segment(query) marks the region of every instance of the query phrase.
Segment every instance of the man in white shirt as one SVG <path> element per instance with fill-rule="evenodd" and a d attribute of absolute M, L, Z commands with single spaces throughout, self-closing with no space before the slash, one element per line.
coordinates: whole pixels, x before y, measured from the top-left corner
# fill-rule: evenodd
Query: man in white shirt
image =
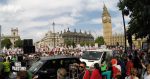
<path fill-rule="evenodd" d="M 147 70 L 144 75 L 144 79 L 150 79 L 150 63 L 149 65 L 148 63 Z"/>

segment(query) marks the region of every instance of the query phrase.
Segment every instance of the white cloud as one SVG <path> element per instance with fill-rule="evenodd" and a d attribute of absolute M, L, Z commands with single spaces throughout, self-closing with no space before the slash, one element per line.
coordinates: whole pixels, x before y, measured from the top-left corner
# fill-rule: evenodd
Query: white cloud
<path fill-rule="evenodd" d="M 117 34 L 115 33 L 119 34 L 117 33 L 122 34 L 124 30 L 123 27 L 122 17 L 119 16 L 115 18 L 112 18 L 112 25 L 114 25 L 112 29 L 113 34 Z"/>
<path fill-rule="evenodd" d="M 121 23 L 116 23 L 114 28 L 112 30 L 113 34 L 117 34 L 115 33 L 119 34 L 122 34 L 124 31 L 123 24 Z"/>
<path fill-rule="evenodd" d="M 95 24 L 102 24 L 102 18 L 95 18 L 97 19 L 92 19 L 91 22 Z"/>
<path fill-rule="evenodd" d="M 0 5 L 0 22 L 2 26 L 2 32 L 6 34 L 10 28 L 18 26 L 19 30 L 20 30 L 20 34 L 23 39 L 26 38 L 32 38 L 35 40 L 39 40 L 45 32 L 46 33 L 49 29 L 46 28 L 50 27 L 53 25 L 51 25 L 53 21 L 56 23 L 56 32 L 60 31 L 67 28 L 67 27 L 71 27 L 75 25 L 78 21 L 80 25 L 81 24 L 88 23 L 86 22 L 80 21 L 80 17 L 84 18 L 86 18 L 82 16 L 87 12 L 98 11 L 102 11 L 103 9 L 103 4 L 105 3 L 108 9 L 109 10 L 118 11 L 118 9 L 116 6 L 117 3 L 116 0 L 101 0 L 103 1 L 97 0 L 9 0 L 8 4 Z M 114 20 L 113 23 L 115 24 L 115 28 L 112 29 L 114 30 L 118 30 L 120 25 L 120 19 L 123 20 L 120 18 L 116 18 L 118 19 L 112 19 Z M 90 23 L 97 24 L 101 24 L 101 17 L 97 17 L 88 21 L 92 22 Z M 102 29 L 98 30 L 94 30 L 96 31 L 92 33 L 94 34 L 92 35 L 97 36 L 102 35 Z M 36 28 L 43 28 L 41 29 L 34 29 Z M 88 29 L 86 30 L 92 30 L 90 29 L 86 28 Z M 28 31 L 28 33 L 25 32 Z"/>
<path fill-rule="evenodd" d="M 23 9 L 18 5 L 14 5 L 10 4 L 11 5 L 7 5 L 1 6 L 0 11 L 0 12 L 9 13 L 17 13 L 15 12 L 19 11 Z"/>
<path fill-rule="evenodd" d="M 103 1 L 107 7 L 109 11 L 110 10 L 115 11 L 119 11 L 119 7 L 118 9 L 117 5 L 119 1 L 120 0 L 103 0 Z"/>
<path fill-rule="evenodd" d="M 91 32 L 91 33 L 94 37 L 95 38 L 101 36 L 103 36 L 103 29 L 97 29 Z"/>
<path fill-rule="evenodd" d="M 63 17 L 65 16 L 62 17 L 54 18 L 54 21 L 58 23 L 59 24 L 68 24 L 73 25 L 78 21 L 72 17 L 67 17 L 69 16 Z"/>
<path fill-rule="evenodd" d="M 28 31 L 25 36 L 22 32 L 20 36 L 22 37 L 21 38 L 31 39 L 31 37 L 34 37 L 34 42 L 38 41 L 43 38 L 45 34 L 47 31 L 48 30 L 40 30 L 42 31 L 36 30 L 31 30 L 33 31 Z"/>
<path fill-rule="evenodd" d="M 81 17 L 82 15 L 80 13 L 81 10 L 79 9 L 73 9 L 71 15 L 69 16 L 76 17 Z"/>
<path fill-rule="evenodd" d="M 94 10 L 98 10 L 98 9 L 102 11 L 102 10 L 104 3 L 98 0 L 87 0 L 86 3 L 87 1 L 86 5 L 87 3 L 86 9 L 90 11 Z"/>
<path fill-rule="evenodd" d="M 128 16 L 125 16 L 125 22 L 129 23 L 128 22 L 132 19 Z"/>

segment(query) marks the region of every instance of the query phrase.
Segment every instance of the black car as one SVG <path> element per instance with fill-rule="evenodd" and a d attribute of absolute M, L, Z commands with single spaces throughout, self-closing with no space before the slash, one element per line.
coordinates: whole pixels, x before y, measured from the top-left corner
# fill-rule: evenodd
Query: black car
<path fill-rule="evenodd" d="M 68 71 L 66 72 L 69 72 L 69 65 L 75 63 L 80 63 L 80 62 L 79 58 L 70 56 L 52 56 L 48 57 L 41 57 L 36 63 L 32 64 L 32 65 L 29 69 L 30 72 L 35 76 L 35 75 L 38 76 L 38 79 L 57 79 L 57 70 L 60 68 L 64 68 Z"/>

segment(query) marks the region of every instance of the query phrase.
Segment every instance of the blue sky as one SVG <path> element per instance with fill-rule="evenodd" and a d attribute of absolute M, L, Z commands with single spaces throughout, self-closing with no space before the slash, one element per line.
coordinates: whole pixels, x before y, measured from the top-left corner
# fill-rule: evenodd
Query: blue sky
<path fill-rule="evenodd" d="M 103 29 L 101 17 L 102 16 L 103 6 L 105 4 L 111 16 L 113 31 L 114 35 L 116 33 L 123 33 L 123 26 L 121 14 L 121 11 L 119 11 L 117 6 L 118 0 L 0 0 L 0 24 L 2 27 L 2 32 L 5 36 L 10 34 L 10 29 L 12 28 L 16 28 L 16 26 L 19 30 L 19 33 L 22 39 L 26 39 L 30 38 L 34 39 L 35 42 L 39 40 L 44 37 L 45 33 L 49 31 L 50 29 L 52 32 L 52 23 L 55 22 L 55 28 L 56 32 L 60 32 L 61 30 L 63 31 L 69 27 L 71 31 L 74 31 L 74 29 L 77 29 L 77 31 L 80 31 L 80 28 L 83 32 L 85 31 L 89 32 L 90 31 L 93 35 L 95 37 L 104 35 L 103 34 Z M 126 16 L 125 18 L 126 22 L 126 26 L 130 18 Z"/>

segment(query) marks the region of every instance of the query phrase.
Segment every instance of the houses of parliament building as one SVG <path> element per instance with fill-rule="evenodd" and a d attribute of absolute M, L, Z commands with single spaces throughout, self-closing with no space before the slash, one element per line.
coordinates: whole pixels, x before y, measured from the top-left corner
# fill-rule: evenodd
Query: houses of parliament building
<path fill-rule="evenodd" d="M 119 45 L 120 46 L 124 46 L 125 42 L 125 39 L 124 34 L 117 34 L 113 35 L 112 30 L 111 16 L 110 15 L 108 11 L 106 6 L 104 4 L 102 16 L 103 31 L 103 35 L 105 43 L 107 46 L 114 46 Z M 137 48 L 141 48 L 142 44 L 142 43 L 141 39 L 135 39 L 134 35 L 133 37 L 132 35 L 133 45 L 134 46 Z M 129 46 L 128 43 L 127 41 L 127 46 Z M 121 25 L 120 27 L 122 27 Z"/>

